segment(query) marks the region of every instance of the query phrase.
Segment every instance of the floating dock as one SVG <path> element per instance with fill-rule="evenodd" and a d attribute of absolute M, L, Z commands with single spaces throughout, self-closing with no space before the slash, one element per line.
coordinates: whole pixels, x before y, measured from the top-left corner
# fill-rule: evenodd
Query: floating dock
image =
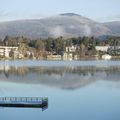
<path fill-rule="evenodd" d="M 42 110 L 45 109 L 49 108 L 48 107 L 48 98 L 44 97 L 46 98 L 38 97 L 0 97 L 0 107 L 15 107 L 30 108 L 42 108 Z"/>

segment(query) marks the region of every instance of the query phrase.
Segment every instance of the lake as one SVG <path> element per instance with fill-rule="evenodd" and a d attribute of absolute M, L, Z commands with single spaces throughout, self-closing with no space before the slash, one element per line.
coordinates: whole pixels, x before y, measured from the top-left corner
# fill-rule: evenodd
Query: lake
<path fill-rule="evenodd" d="M 43 111 L 38 108 L 0 108 L 0 120 L 120 120 L 120 61 L 106 61 L 102 60 L 94 61 L 54 61 L 22 60 L 14 61 L 0 61 L 0 96 L 3 97 L 48 97 L 49 103 L 48 108 Z"/>

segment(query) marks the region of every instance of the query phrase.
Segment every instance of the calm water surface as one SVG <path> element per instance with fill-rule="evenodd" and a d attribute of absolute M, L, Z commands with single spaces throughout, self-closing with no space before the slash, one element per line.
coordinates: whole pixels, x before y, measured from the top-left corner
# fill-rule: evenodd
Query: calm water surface
<path fill-rule="evenodd" d="M 25 108 L 25 109 L 19 108 L 21 109 L 15 108 L 0 108 L 0 120 L 120 120 L 120 61 L 33 61 L 27 60 L 29 61 L 0 61 L 0 96 L 4 97 L 8 96 L 13 97 L 28 96 L 32 97 L 36 96 L 41 97 L 48 97 L 49 103 L 48 109 L 44 111 L 40 109 L 29 109 Z"/>

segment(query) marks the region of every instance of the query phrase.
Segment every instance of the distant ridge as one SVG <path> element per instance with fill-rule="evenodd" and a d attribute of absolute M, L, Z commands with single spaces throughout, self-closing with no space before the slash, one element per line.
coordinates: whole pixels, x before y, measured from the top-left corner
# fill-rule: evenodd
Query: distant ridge
<path fill-rule="evenodd" d="M 0 25 L 0 37 L 3 38 L 7 35 L 14 37 L 17 36 L 23 36 L 36 39 L 37 38 L 44 38 L 51 37 L 55 38 L 61 36 L 65 37 L 69 37 L 88 36 L 95 36 L 95 37 L 111 35 L 109 36 L 120 36 L 120 22 L 106 23 L 100 23 L 92 20 L 83 16 L 73 13 L 64 13 L 62 14 L 46 18 L 40 19 L 26 20 L 22 20 L 6 22 L 1 22 Z"/>
<path fill-rule="evenodd" d="M 64 13 L 59 15 L 63 16 L 81 16 L 81 15 L 73 13 Z"/>

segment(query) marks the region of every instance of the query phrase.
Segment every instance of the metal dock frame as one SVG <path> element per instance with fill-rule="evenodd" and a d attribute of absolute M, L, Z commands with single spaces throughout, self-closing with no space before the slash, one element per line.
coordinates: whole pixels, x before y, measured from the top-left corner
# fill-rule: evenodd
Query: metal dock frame
<path fill-rule="evenodd" d="M 0 107 L 15 107 L 30 108 L 42 108 L 42 110 L 44 110 L 48 108 L 48 98 L 46 97 L 0 97 Z"/>

